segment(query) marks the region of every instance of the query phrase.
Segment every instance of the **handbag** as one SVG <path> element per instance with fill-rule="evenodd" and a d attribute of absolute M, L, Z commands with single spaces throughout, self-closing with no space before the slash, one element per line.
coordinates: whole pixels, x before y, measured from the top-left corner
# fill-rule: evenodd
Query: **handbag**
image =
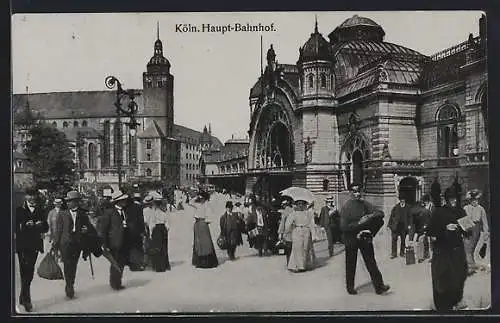
<path fill-rule="evenodd" d="M 218 247 L 222 250 L 226 250 L 228 246 L 227 244 L 227 240 L 225 236 L 221 234 L 220 234 L 217 239 L 217 243 Z"/>
<path fill-rule="evenodd" d="M 406 246 L 405 251 L 406 261 L 406 265 L 412 265 L 416 263 L 415 249 L 414 246 Z"/>
<path fill-rule="evenodd" d="M 42 260 L 37 270 L 38 276 L 44 279 L 51 280 L 64 280 L 63 272 L 56 259 L 53 251 L 49 251 L 46 255 Z"/>
<path fill-rule="evenodd" d="M 260 233 L 258 229 L 259 228 L 255 228 L 249 231 L 248 232 L 248 236 L 251 238 L 253 238 L 259 235 Z"/>

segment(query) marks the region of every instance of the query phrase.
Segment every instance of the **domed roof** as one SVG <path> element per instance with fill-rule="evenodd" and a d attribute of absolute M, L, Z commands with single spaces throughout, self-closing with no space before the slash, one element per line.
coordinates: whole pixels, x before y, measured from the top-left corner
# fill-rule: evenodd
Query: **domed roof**
<path fill-rule="evenodd" d="M 362 40 L 382 42 L 385 35 L 385 33 L 382 27 L 371 19 L 355 15 L 352 17 L 347 19 L 340 25 L 329 35 L 330 41 L 332 43 L 356 40 Z"/>
<path fill-rule="evenodd" d="M 315 30 L 305 44 L 300 49 L 299 62 L 305 62 L 319 60 L 331 60 L 331 55 L 330 46 L 327 40 L 318 31 L 317 23 L 316 22 Z"/>
<path fill-rule="evenodd" d="M 150 60 L 148 64 L 147 63 L 148 66 L 153 65 L 168 66 L 166 67 L 170 68 L 170 63 L 168 59 L 163 56 L 163 47 L 162 43 L 160 39 L 157 39 L 154 44 L 154 55 Z"/>
<path fill-rule="evenodd" d="M 371 19 L 369 18 L 363 17 L 357 16 L 359 15 L 354 15 L 354 16 L 345 20 L 342 24 L 337 27 L 340 28 L 345 28 L 355 26 L 361 26 L 359 25 L 367 26 L 382 27 L 379 25 Z"/>

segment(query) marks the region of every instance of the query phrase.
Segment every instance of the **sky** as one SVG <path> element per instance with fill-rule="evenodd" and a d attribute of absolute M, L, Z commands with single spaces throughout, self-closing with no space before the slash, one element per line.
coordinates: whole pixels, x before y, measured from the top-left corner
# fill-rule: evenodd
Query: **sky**
<path fill-rule="evenodd" d="M 261 60 L 260 37 L 263 37 L 263 58 L 272 43 L 279 63 L 296 64 L 299 48 L 305 43 L 313 31 L 316 15 L 320 32 L 327 40 L 329 33 L 344 21 L 355 14 L 369 18 L 381 25 L 385 32 L 385 41 L 408 47 L 427 56 L 467 40 L 469 34 L 478 35 L 478 21 L 482 11 L 345 12 L 180 13 L 116 13 L 94 14 L 15 14 L 12 19 L 12 93 L 26 93 L 26 86 L 30 93 L 105 90 L 104 80 L 107 75 L 114 75 L 120 80 L 125 88 L 142 88 L 142 74 L 146 69 L 146 65 L 153 54 L 153 45 L 156 38 L 158 21 L 160 38 L 163 42 L 164 56 L 172 63 L 171 72 L 174 76 L 174 122 L 200 131 L 206 125 L 211 124 L 212 134 L 224 142 L 232 137 L 243 138 L 248 131 L 250 114 L 249 101 L 249 92 L 259 76 Z M 259 32 L 181 32 L 175 27 L 181 24 L 189 24 L 201 28 L 202 24 L 224 25 L 236 23 L 269 25 L 274 23 L 274 30 Z"/>

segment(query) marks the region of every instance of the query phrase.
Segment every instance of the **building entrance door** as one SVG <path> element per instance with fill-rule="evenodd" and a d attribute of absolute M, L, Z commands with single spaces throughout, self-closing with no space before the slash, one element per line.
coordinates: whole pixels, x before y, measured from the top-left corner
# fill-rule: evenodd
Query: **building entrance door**
<path fill-rule="evenodd" d="M 406 202 L 410 204 L 413 204 L 417 202 L 417 197 L 418 181 L 416 178 L 412 177 L 405 177 L 400 181 L 399 186 L 399 196 L 405 198 Z"/>

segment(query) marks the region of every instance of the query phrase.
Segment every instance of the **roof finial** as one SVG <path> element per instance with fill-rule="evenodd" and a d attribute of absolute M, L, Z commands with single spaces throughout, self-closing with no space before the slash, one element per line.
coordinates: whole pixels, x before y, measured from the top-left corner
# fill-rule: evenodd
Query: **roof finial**
<path fill-rule="evenodd" d="M 29 92 L 29 88 L 30 87 L 26 86 L 26 91 L 27 95 Z"/>
<path fill-rule="evenodd" d="M 159 21 L 157 21 L 157 40 L 159 40 L 160 39 L 159 34 Z"/>
<path fill-rule="evenodd" d="M 315 33 L 318 33 L 318 26 L 317 13 L 315 16 Z"/>

